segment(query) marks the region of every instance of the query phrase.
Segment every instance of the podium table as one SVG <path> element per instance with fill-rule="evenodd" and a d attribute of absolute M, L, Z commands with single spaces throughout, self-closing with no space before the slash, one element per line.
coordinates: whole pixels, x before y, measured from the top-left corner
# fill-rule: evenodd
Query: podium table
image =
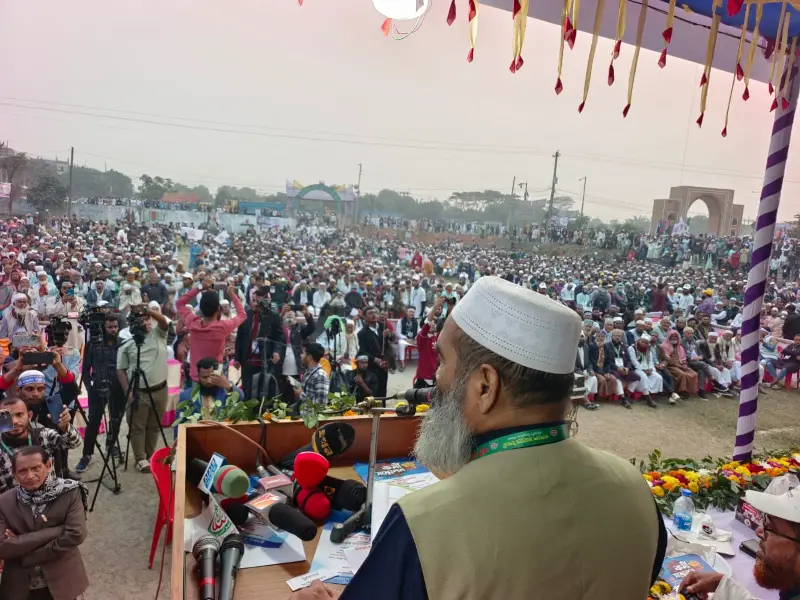
<path fill-rule="evenodd" d="M 171 553 L 172 561 L 170 591 L 170 598 L 195 600 L 199 595 L 194 556 L 184 551 L 184 519 L 198 515 L 202 511 L 200 490 L 186 480 L 186 463 L 193 458 L 208 460 L 215 451 L 224 456 L 228 463 L 237 465 L 249 473 L 254 473 L 257 449 L 226 428 L 211 425 L 198 424 L 179 426 L 176 459 L 174 502 L 174 529 Z M 236 600 L 285 600 L 292 593 L 285 581 L 308 572 L 323 528 L 319 526 L 315 540 L 304 543 L 306 561 L 240 570 L 237 577 L 235 594 Z M 381 417 L 378 458 L 385 459 L 404 457 L 410 455 L 417 433 L 420 417 L 399 417 L 389 414 Z M 355 431 L 354 443 L 346 452 L 332 460 L 331 475 L 344 479 L 357 478 L 352 466 L 356 462 L 368 462 L 372 420 L 370 415 L 330 419 L 325 422 L 341 421 L 352 425 Z M 283 421 L 266 423 L 266 449 L 272 459 L 276 460 L 311 441 L 312 431 L 306 428 L 301 421 Z M 258 443 L 262 438 L 262 425 L 257 422 L 247 422 L 229 426 Z M 264 462 L 263 454 L 259 454 L 260 462 Z"/>

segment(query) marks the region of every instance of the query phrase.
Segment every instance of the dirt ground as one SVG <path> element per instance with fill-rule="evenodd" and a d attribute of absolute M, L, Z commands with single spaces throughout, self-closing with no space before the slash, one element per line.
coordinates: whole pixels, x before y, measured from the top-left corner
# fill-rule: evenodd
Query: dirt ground
<path fill-rule="evenodd" d="M 625 458 L 645 458 L 652 449 L 659 448 L 665 456 L 701 458 L 709 454 L 715 457 L 731 454 L 735 436 L 737 399 L 711 397 L 707 403 L 693 398 L 671 408 L 660 398 L 660 408 L 653 410 L 644 405 L 635 405 L 632 410 L 604 403 L 598 411 L 579 410 L 577 439 L 591 446 L 611 451 Z M 91 585 L 85 600 L 106 600 L 113 598 L 124 600 L 155 598 L 161 553 L 160 547 L 153 570 L 147 570 L 147 560 L 158 501 L 152 477 L 131 471 L 121 472 L 122 494 L 115 496 L 102 488 L 96 510 L 89 515 L 89 536 L 81 548 L 89 574 Z M 759 397 L 757 443 L 759 448 L 782 449 L 800 445 L 800 391 L 771 390 Z M 406 372 L 390 375 L 389 394 L 411 387 L 413 365 Z M 159 598 L 169 598 L 168 586 L 170 570 L 169 555 L 167 551 L 162 589 Z M 100 463 L 96 460 L 84 480 L 99 474 Z M 73 463 L 81 454 L 74 450 L 70 455 Z"/>

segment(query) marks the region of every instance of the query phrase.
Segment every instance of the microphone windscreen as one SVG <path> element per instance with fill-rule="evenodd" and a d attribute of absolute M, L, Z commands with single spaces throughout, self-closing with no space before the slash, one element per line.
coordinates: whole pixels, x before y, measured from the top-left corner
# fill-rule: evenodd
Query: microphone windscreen
<path fill-rule="evenodd" d="M 327 459 L 321 455 L 314 452 L 302 452 L 295 457 L 294 466 L 294 475 L 295 479 L 300 486 L 304 488 L 316 488 L 323 480 L 327 475 L 330 465 Z"/>
<path fill-rule="evenodd" d="M 187 473 L 186 478 L 191 484 L 195 486 L 199 485 L 205 471 L 208 466 L 208 462 L 197 458 L 191 458 L 187 465 Z"/>
<path fill-rule="evenodd" d="M 312 450 L 324 456 L 325 458 L 330 459 L 343 453 L 352 446 L 355 436 L 355 430 L 351 425 L 341 422 L 328 423 L 317 429 L 312 437 Z"/>
<path fill-rule="evenodd" d="M 331 514 L 331 501 L 320 489 L 302 489 L 295 499 L 298 508 L 306 515 L 315 521 L 324 521 Z"/>
<path fill-rule="evenodd" d="M 269 520 L 272 525 L 298 537 L 304 541 L 312 541 L 316 536 L 317 528 L 315 523 L 297 509 L 283 504 L 274 504 L 269 511 Z"/>
<path fill-rule="evenodd" d="M 214 474 L 214 485 L 215 489 L 218 493 L 230 498 L 238 498 L 246 494 L 250 486 L 250 480 L 246 473 L 239 468 L 233 465 L 224 465 Z"/>
<path fill-rule="evenodd" d="M 226 513 L 235 526 L 238 527 L 245 525 L 250 515 L 250 511 L 243 503 L 229 499 L 221 501 L 220 506 Z"/>
<path fill-rule="evenodd" d="M 350 511 L 359 511 L 366 501 L 367 489 L 362 483 L 354 480 L 344 480 L 339 487 L 334 496 L 333 504 L 338 508 Z"/>

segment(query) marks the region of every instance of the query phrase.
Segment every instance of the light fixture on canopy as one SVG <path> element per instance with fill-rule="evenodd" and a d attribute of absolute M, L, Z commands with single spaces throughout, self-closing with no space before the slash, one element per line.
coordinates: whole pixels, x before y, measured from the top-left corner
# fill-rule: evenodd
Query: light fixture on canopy
<path fill-rule="evenodd" d="M 432 0 L 372 0 L 373 5 L 376 10 L 386 18 L 380 28 L 387 37 L 391 31 L 393 39 L 401 40 L 416 32 L 421 27 L 422 23 L 432 4 Z M 394 23 L 396 21 L 410 21 L 415 19 L 416 22 L 411 30 L 407 32 L 403 32 L 399 31 Z"/>

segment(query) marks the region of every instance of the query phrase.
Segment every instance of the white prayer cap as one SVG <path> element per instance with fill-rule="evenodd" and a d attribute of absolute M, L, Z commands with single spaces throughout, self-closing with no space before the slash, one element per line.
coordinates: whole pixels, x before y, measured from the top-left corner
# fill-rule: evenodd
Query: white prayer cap
<path fill-rule="evenodd" d="M 576 313 L 565 306 L 542 295 L 494 276 L 486 276 L 479 279 L 453 310 L 452 318 L 463 332 L 485 348 L 517 364 L 539 371 L 555 374 L 566 374 L 574 371 L 577 343 L 581 330 L 581 322 Z"/>
<path fill-rule="evenodd" d="M 639 341 L 644 341 L 648 342 L 652 339 L 651 338 L 648 334 L 644 333 L 639 337 Z"/>
<path fill-rule="evenodd" d="M 22 293 L 15 293 L 12 298 L 12 302 L 15 303 L 20 300 L 23 300 L 28 301 L 28 297 L 26 294 Z"/>

